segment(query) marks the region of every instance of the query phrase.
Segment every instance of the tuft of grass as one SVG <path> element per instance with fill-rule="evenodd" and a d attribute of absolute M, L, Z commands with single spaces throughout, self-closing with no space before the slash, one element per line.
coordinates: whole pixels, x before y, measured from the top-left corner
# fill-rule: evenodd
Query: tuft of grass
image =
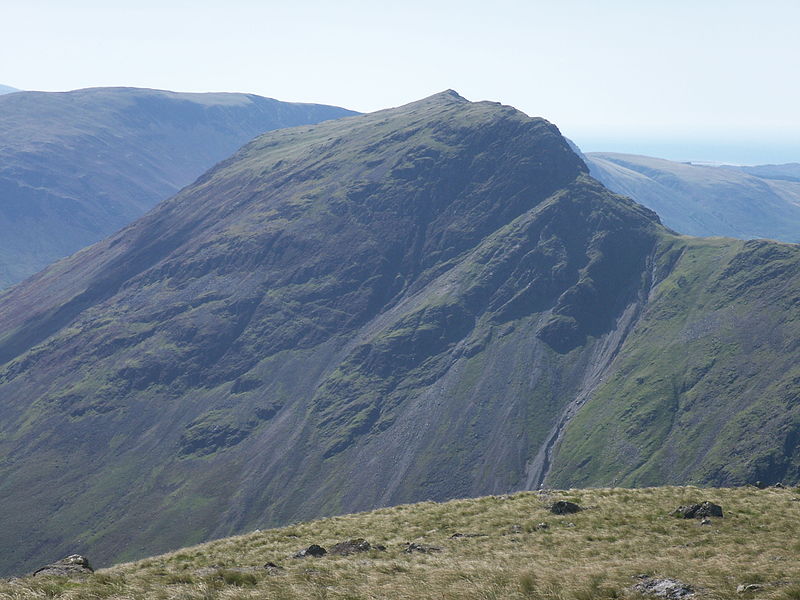
<path fill-rule="evenodd" d="M 800 600 L 800 583 L 789 586 L 782 590 L 778 598 L 781 600 Z"/>

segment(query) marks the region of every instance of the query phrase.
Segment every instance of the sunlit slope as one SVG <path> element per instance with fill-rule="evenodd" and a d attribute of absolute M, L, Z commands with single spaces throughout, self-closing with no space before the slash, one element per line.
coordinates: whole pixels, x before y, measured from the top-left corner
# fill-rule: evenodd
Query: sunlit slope
<path fill-rule="evenodd" d="M 335 599 L 374 598 L 599 600 L 624 597 L 643 598 L 633 587 L 652 578 L 674 578 L 689 587 L 697 598 L 758 598 L 792 600 L 800 587 L 800 568 L 796 556 L 800 505 L 793 490 L 652 488 L 636 490 L 610 489 L 554 491 L 451 501 L 443 504 L 429 502 L 299 524 L 281 529 L 253 532 L 106 569 L 84 579 L 38 578 L 0 584 L 0 593 L 12 598 L 201 598 L 212 600 L 219 598 L 326 598 Z M 702 525 L 700 519 L 678 519 L 669 514 L 678 506 L 710 500 L 721 505 L 724 516 Z M 337 543 L 362 537 L 373 547 L 369 551 L 347 555 L 331 554 Z M 555 516 L 548 510 L 553 502 L 564 499 L 576 502 L 586 509 L 575 514 Z M 291 555 L 313 544 L 320 545 L 330 552 L 321 558 L 294 559 Z M 407 552 L 410 543 L 430 552 Z"/>

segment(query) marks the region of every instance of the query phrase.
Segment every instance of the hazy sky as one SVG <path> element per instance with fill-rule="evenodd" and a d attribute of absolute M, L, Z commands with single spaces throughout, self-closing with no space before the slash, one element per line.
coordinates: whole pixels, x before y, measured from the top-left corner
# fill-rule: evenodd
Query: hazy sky
<path fill-rule="evenodd" d="M 0 82 L 17 88 L 56 91 L 96 86 L 123 85 L 189 91 L 243 91 L 286 100 L 322 102 L 364 111 L 398 105 L 451 87 L 471 100 L 495 99 L 551 121 L 586 150 L 634 151 L 672 158 L 742 162 L 800 162 L 800 0 L 572 0 L 418 1 L 390 2 L 350 0 L 277 2 L 269 0 L 0 0 Z"/>

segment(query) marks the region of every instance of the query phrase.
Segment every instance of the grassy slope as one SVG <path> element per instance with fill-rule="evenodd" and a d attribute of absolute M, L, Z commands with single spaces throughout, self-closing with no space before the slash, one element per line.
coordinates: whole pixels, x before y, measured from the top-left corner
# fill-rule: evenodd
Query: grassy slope
<path fill-rule="evenodd" d="M 0 584 L 0 598 L 182 599 L 186 600 L 327 598 L 332 599 L 385 598 L 599 600 L 639 596 L 629 590 L 640 574 L 677 578 L 695 587 L 699 598 L 796 600 L 800 595 L 800 563 L 794 558 L 800 550 L 800 505 L 793 490 L 742 488 L 712 489 L 667 487 L 632 490 L 604 489 L 532 492 L 439 503 L 425 502 L 321 520 L 229 538 L 98 571 L 83 582 L 58 578 L 22 579 Z M 360 536 L 388 548 L 351 556 L 301 560 L 289 558 L 294 552 L 315 542 L 325 546 Z M 707 499 L 721 504 L 726 516 L 702 527 L 698 521 L 677 519 L 668 514 L 678 506 Z M 561 499 L 573 500 L 588 509 L 576 515 L 554 516 L 547 509 L 548 504 Z M 441 547 L 438 554 L 406 554 L 402 549 L 410 542 Z M 754 583 L 763 587 L 755 592 L 736 594 L 737 585 Z M 262 566 L 269 560 L 285 568 L 280 574 L 271 575 Z M 456 532 L 477 534 L 481 537 L 450 538 Z M 521 533 L 510 532 L 513 525 L 521 525 Z M 543 521 L 549 528 L 536 529 Z"/>
<path fill-rule="evenodd" d="M 668 269 L 668 274 L 651 292 L 648 307 L 621 351 L 609 376 L 566 430 L 550 480 L 553 485 L 612 483 L 634 485 L 717 481 L 728 485 L 757 481 L 797 481 L 800 476 L 800 409 L 797 402 L 800 376 L 796 358 L 800 336 L 800 246 L 756 241 L 734 243 L 726 239 L 666 238 L 662 243 L 655 269 Z"/>

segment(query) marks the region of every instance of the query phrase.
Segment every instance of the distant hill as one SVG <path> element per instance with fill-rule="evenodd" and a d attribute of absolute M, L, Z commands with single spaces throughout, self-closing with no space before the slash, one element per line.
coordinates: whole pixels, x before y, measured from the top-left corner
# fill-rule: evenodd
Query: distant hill
<path fill-rule="evenodd" d="M 775 181 L 789 181 L 800 182 L 800 163 L 787 163 L 789 164 L 775 165 L 743 166 L 735 166 L 725 165 L 724 168 L 743 172 L 765 179 Z"/>
<path fill-rule="evenodd" d="M 710 166 L 676 162 L 644 156 L 610 153 L 585 153 L 584 157 L 592 175 L 613 191 L 630 197 L 658 213 L 665 225 L 681 233 L 699 236 L 728 236 L 742 239 L 765 238 L 795 243 L 800 241 L 800 164 L 770 165 L 749 167 Z"/>
<path fill-rule="evenodd" d="M 21 91 L 17 89 L 9 86 L 3 85 L 0 84 L 0 95 L 5 94 L 16 92 Z"/>
<path fill-rule="evenodd" d="M 793 482 L 800 478 L 799 350 L 800 246 L 772 242 L 679 237 L 662 226 L 654 212 L 598 184 L 553 125 L 494 102 L 468 102 L 453 92 L 445 92 L 396 109 L 265 133 L 123 230 L 51 266 L 0 295 L 0 543 L 0 572 L 36 566 L 74 551 L 117 561 L 263 526 L 405 502 L 574 485 L 740 484 L 757 480 Z"/>
<path fill-rule="evenodd" d="M 62 93 L 24 92 L 0 96 L 0 289 L 21 280 L 57 260 L 118 230 L 185 185 L 258 134 L 278 128 L 322 121 L 354 113 L 343 109 L 322 105 L 287 103 L 248 94 L 193 94 L 130 88 L 95 88 Z"/>

